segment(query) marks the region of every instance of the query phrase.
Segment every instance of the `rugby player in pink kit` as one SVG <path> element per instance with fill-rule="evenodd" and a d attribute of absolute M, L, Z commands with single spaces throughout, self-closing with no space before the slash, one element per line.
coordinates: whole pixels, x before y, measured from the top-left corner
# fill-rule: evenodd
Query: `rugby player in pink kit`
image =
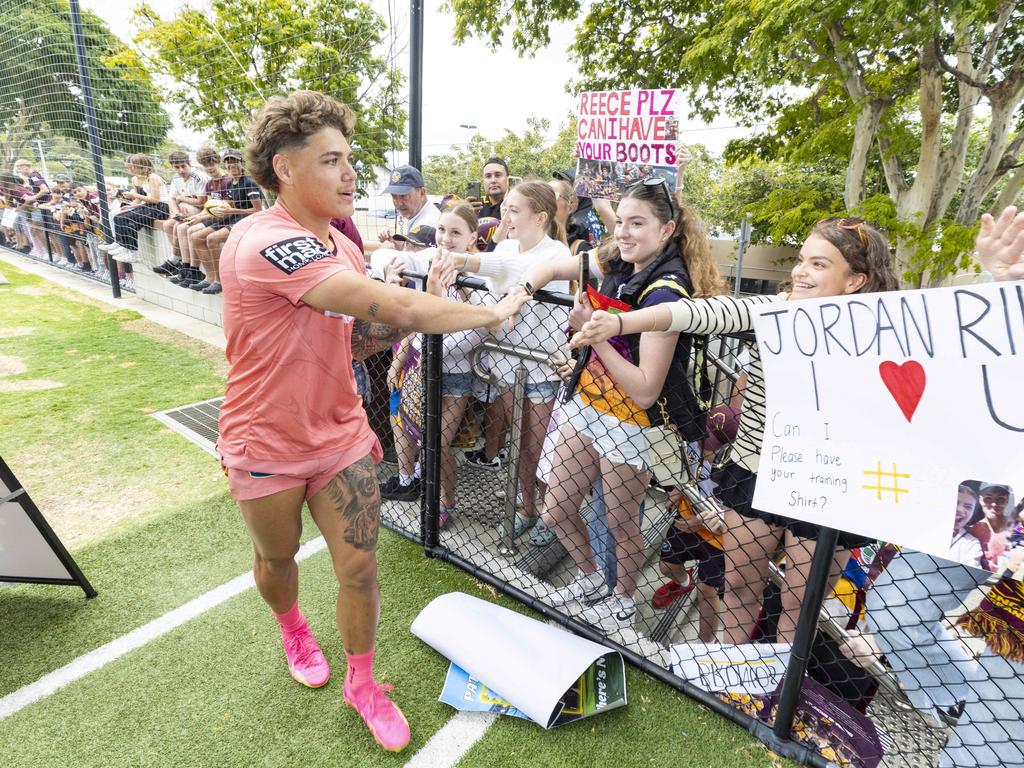
<path fill-rule="evenodd" d="M 497 324 L 513 315 L 528 297 L 519 287 L 493 307 L 459 303 L 377 282 L 366 277 L 363 256 L 353 243 L 329 225 L 332 218 L 353 215 L 356 178 L 350 145 L 355 119 L 352 110 L 324 94 L 300 91 L 269 100 L 253 122 L 246 160 L 251 176 L 264 188 L 279 193 L 277 204 L 236 224 L 223 249 L 220 265 L 229 370 L 225 401 L 221 409 L 219 449 L 233 497 L 238 501 L 255 553 L 254 575 L 258 589 L 278 620 L 291 677 L 305 685 L 318 688 L 329 680 L 329 667 L 298 606 L 297 564 L 303 500 L 326 540 L 340 588 L 335 613 L 348 664 L 343 699 L 358 712 L 381 747 L 398 752 L 409 742 L 409 723 L 372 674 L 379 601 L 376 556 L 380 500 L 375 465 L 381 458 L 381 447 L 370 428 L 353 377 L 352 362 L 384 349 L 414 331 L 440 333 Z"/>

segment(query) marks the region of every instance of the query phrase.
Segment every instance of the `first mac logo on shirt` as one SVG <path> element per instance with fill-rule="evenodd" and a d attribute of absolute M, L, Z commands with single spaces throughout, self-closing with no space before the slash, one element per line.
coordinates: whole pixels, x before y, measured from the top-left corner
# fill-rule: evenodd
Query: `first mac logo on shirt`
<path fill-rule="evenodd" d="M 275 243 L 260 251 L 261 255 L 285 273 L 291 274 L 302 267 L 331 255 L 315 238 L 305 236 L 292 238 Z"/>

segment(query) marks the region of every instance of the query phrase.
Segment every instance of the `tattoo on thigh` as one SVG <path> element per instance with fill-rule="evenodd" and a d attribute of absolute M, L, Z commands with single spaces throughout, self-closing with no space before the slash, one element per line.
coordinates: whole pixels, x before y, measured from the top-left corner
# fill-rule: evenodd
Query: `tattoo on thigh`
<path fill-rule="evenodd" d="M 345 542 L 360 550 L 373 551 L 377 545 L 380 502 L 376 470 L 370 457 L 364 457 L 340 472 L 327 487 L 331 498 L 338 512 L 346 522 L 344 537 Z"/>

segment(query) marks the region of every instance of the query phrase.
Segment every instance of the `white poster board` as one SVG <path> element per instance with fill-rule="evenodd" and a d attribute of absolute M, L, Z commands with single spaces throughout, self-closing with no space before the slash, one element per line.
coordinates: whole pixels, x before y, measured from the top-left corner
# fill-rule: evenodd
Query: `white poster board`
<path fill-rule="evenodd" d="M 1024 283 L 995 283 L 983 285 L 803 300 L 765 305 L 754 322 L 766 380 L 766 421 L 754 505 L 758 509 L 883 540 L 946 558 L 950 557 L 960 484 L 972 481 L 976 490 L 994 482 L 1024 490 Z M 1011 500 L 1005 514 L 1016 516 Z"/>
<path fill-rule="evenodd" d="M 412 624 L 412 633 L 449 659 L 469 676 L 483 683 L 494 695 L 546 728 L 626 705 L 624 664 L 620 654 L 595 643 L 489 602 L 461 593 L 450 593 L 436 598 L 424 608 Z M 585 677 L 591 679 L 590 690 L 577 691 L 578 682 Z M 565 714 L 567 693 L 578 711 Z"/>
<path fill-rule="evenodd" d="M 641 179 L 660 177 L 666 180 L 670 191 L 674 191 L 677 177 L 676 162 L 676 145 L 678 138 L 680 93 L 679 89 L 636 89 L 618 91 L 584 92 L 579 95 L 577 105 L 577 164 L 575 190 L 578 196 L 618 200 L 630 185 Z"/>
<path fill-rule="evenodd" d="M 81 586 L 88 597 L 95 596 L 95 592 L 80 570 L 4 461 L 0 457 L 0 582 L 19 582 L 76 585 Z"/>

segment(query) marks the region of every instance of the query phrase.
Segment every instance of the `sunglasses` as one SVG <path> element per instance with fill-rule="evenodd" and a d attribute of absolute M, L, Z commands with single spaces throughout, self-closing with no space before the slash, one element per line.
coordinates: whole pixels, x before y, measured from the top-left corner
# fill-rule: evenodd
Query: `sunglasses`
<path fill-rule="evenodd" d="M 664 194 L 667 203 L 669 207 L 671 219 L 675 219 L 676 213 L 676 209 L 672 194 L 669 190 L 667 180 L 661 177 L 652 177 L 646 179 L 640 180 L 629 185 L 628 189 L 632 189 L 640 186 L 649 187 L 659 187 Z"/>
<path fill-rule="evenodd" d="M 859 221 L 852 221 L 849 219 L 844 218 L 837 221 L 837 227 L 849 230 L 856 232 L 861 243 L 866 249 L 869 245 L 869 240 L 867 232 L 863 222 Z"/>

